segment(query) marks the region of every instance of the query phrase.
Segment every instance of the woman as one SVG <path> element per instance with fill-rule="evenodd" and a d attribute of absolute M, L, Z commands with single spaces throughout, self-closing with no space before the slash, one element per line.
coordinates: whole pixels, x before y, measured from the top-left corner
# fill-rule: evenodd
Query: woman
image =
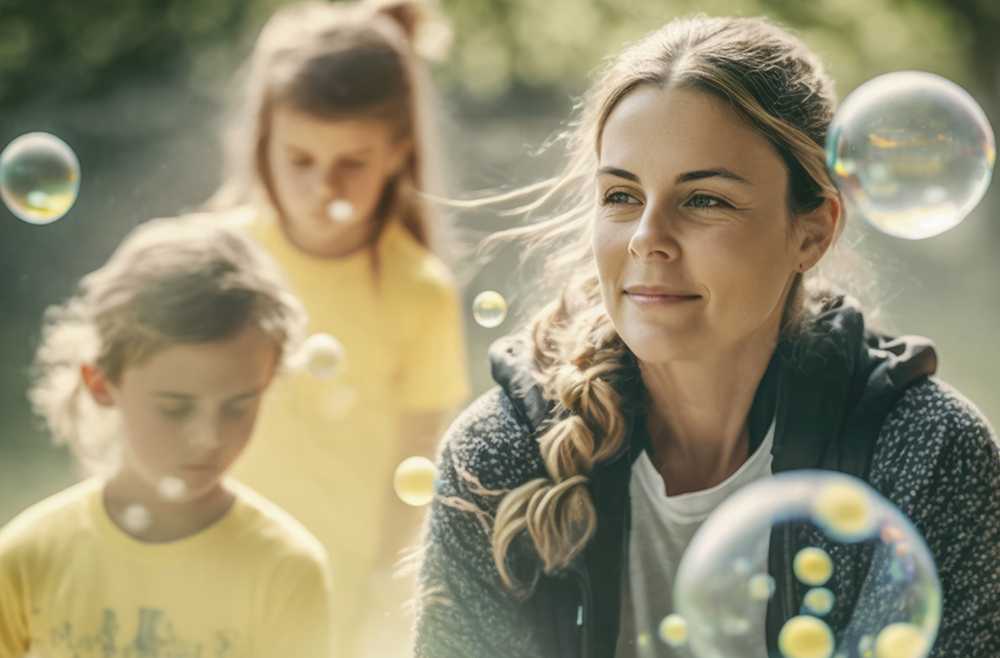
<path fill-rule="evenodd" d="M 823 143 L 835 104 L 832 85 L 818 60 L 796 38 L 764 20 L 697 17 L 677 20 L 624 49 L 603 73 L 585 103 L 573 137 L 576 158 L 551 195 L 580 190 L 576 207 L 530 231 L 545 238 L 580 231 L 575 275 L 523 336 L 503 340 L 490 353 L 499 387 L 477 400 L 453 426 L 440 456 L 440 486 L 429 519 L 418 585 L 417 656 L 621 656 L 674 654 L 647 635 L 670 609 L 670 589 L 681 554 L 697 527 L 722 500 L 749 481 L 788 469 L 827 468 L 862 477 L 903 510 L 925 537 L 942 575 L 943 619 L 933 656 L 994 656 L 1000 653 L 998 634 L 1000 463 L 991 428 L 968 401 L 934 378 L 936 356 L 929 341 L 913 338 L 889 340 L 865 328 L 862 313 L 844 298 L 818 265 L 844 227 L 841 199 L 826 170 Z M 824 544 L 804 531 L 789 528 L 771 535 L 770 568 L 777 590 L 757 631 L 760 654 L 776 655 L 776 631 L 797 611 L 790 562 L 799 546 Z M 867 608 L 858 597 L 868 573 L 865 552 L 827 547 L 834 561 L 836 606 L 826 619 L 836 633 Z M 662 584 L 654 594 L 642 592 L 647 578 Z"/>

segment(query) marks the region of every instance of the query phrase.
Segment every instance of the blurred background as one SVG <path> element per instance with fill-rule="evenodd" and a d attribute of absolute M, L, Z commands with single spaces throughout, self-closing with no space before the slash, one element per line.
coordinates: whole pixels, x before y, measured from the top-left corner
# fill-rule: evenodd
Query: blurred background
<path fill-rule="evenodd" d="M 101 265 L 128 230 L 145 220 L 195 209 L 215 188 L 221 177 L 220 131 L 235 90 L 231 80 L 263 24 L 280 0 L 0 0 L 0 148 L 22 133 L 45 130 L 66 140 L 81 159 L 82 183 L 78 204 L 60 221 L 43 227 L 21 222 L 0 205 L 0 523 L 82 476 L 64 449 L 54 447 L 25 400 L 29 369 L 45 307 L 67 299 L 81 276 Z M 995 128 L 1000 124 L 1000 2 L 993 0 L 543 0 L 441 0 L 455 37 L 448 59 L 434 67 L 447 194 L 470 199 L 478 191 L 506 191 L 554 175 L 563 159 L 558 144 L 542 148 L 565 127 L 574 103 L 603 57 L 676 16 L 700 11 L 713 15 L 764 15 L 796 31 L 829 64 L 841 98 L 867 79 L 893 70 L 918 69 L 944 75 L 966 88 L 982 105 Z M 1000 186 L 994 184 L 979 207 L 957 229 L 919 243 L 891 238 L 860 224 L 853 238 L 882 274 L 882 298 L 896 332 L 929 335 L 939 346 L 939 374 L 970 398 L 995 423 L 1000 422 L 1000 352 L 993 343 L 1000 317 L 1000 220 Z M 511 245 L 485 260 L 465 250 L 455 269 L 464 291 L 469 356 L 476 395 L 491 387 L 485 351 L 491 342 L 513 327 L 532 301 L 525 294 L 532 269 L 515 271 L 519 248 Z M 502 292 L 511 307 L 507 321 L 495 330 L 479 327 L 471 320 L 471 298 L 486 288 Z M 458 237 L 468 242 L 515 221 L 494 211 L 452 213 Z"/>

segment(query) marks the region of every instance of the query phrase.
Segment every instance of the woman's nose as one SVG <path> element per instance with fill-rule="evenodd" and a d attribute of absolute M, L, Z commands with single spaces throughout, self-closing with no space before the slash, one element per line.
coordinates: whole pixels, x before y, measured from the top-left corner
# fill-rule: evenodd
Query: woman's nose
<path fill-rule="evenodd" d="M 669 209 L 661 207 L 657 204 L 650 203 L 645 208 L 643 213 L 629 242 L 629 250 L 632 255 L 643 260 L 650 259 L 658 259 L 672 261 L 681 257 L 681 247 L 678 238 L 678 218 L 673 217 Z"/>

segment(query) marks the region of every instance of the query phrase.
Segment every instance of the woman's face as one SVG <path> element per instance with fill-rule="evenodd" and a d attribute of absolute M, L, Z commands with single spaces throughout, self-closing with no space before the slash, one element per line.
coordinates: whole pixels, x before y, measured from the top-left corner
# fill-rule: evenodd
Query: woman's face
<path fill-rule="evenodd" d="M 611 112 L 602 135 L 597 182 L 598 203 L 593 243 L 604 304 L 619 335 L 642 362 L 657 363 L 722 355 L 757 337 L 777 337 L 786 294 L 800 264 L 810 268 L 821 254 L 806 253 L 792 228 L 787 203 L 787 168 L 772 144 L 745 125 L 730 106 L 703 92 L 643 86 L 627 95 Z"/>
<path fill-rule="evenodd" d="M 279 210 L 294 241 L 306 251 L 322 256 L 345 255 L 365 245 L 371 235 L 372 221 L 387 181 L 401 170 L 411 150 L 409 142 L 398 140 L 392 125 L 383 121 L 364 119 L 327 120 L 284 106 L 278 106 L 272 113 L 267 151 L 267 162 Z M 348 201 L 353 207 L 353 218 L 348 221 L 334 221 L 328 214 L 328 206 L 335 200 Z"/>

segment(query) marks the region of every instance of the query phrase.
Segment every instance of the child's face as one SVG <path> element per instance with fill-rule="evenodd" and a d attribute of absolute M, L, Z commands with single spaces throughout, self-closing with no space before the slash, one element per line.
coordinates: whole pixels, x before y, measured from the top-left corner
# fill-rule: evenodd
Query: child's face
<path fill-rule="evenodd" d="M 250 326 L 231 338 L 214 342 L 175 345 L 157 353 L 141 365 L 125 368 L 118 384 L 106 386 L 113 405 L 120 410 L 126 439 L 123 464 L 130 481 L 138 482 L 163 496 L 165 479 L 173 485 L 171 495 L 179 500 L 193 501 L 213 492 L 224 474 L 246 445 L 253 429 L 262 395 L 274 375 L 277 353 L 273 341 L 259 328 Z"/>
<path fill-rule="evenodd" d="M 369 241 L 373 217 L 388 179 L 400 171 L 411 151 L 410 142 L 397 139 L 393 126 L 383 121 L 360 119 L 327 120 L 280 105 L 273 111 L 267 153 L 267 162 L 279 208 L 293 241 L 301 248 L 320 256 L 342 256 L 363 247 Z M 327 214 L 328 204 L 337 199 L 349 201 L 354 209 L 353 221 L 335 222 Z"/>

